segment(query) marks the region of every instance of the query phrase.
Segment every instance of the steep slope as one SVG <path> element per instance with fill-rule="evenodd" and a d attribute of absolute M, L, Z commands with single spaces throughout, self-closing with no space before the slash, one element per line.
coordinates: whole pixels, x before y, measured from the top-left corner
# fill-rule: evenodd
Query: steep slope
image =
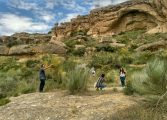
<path fill-rule="evenodd" d="M 119 34 L 119 33 L 128 31 L 133 30 L 143 29 L 148 31 L 148 33 L 165 32 L 167 32 L 167 27 L 166 29 L 167 23 L 167 18 L 166 20 L 167 14 L 167 2 L 164 0 L 154 0 L 150 3 L 149 0 L 145 0 L 143 1 L 130 1 L 114 6 L 110 6 L 93 10 L 91 11 L 89 15 L 82 16 L 78 16 L 78 17 L 71 20 L 71 22 L 62 23 L 61 25 L 56 25 L 53 30 L 55 35 L 54 38 L 56 40 L 60 40 L 69 36 L 74 32 L 79 31 L 83 31 L 87 33 L 87 34 L 95 37 L 101 35 L 108 35 Z"/>

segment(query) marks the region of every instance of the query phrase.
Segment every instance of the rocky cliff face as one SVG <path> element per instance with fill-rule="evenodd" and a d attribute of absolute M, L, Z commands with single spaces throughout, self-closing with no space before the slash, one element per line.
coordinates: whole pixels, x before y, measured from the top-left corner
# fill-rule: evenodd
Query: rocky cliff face
<path fill-rule="evenodd" d="M 73 32 L 79 31 L 83 31 L 87 33 L 89 35 L 96 37 L 100 35 L 108 35 L 119 34 L 119 33 L 132 30 L 143 29 L 147 30 L 148 33 L 165 32 L 167 32 L 167 2 L 166 0 L 146 0 L 142 1 L 130 1 L 114 6 L 110 6 L 93 10 L 91 11 L 89 15 L 83 16 L 78 16 L 78 17 L 71 20 L 71 22 L 62 23 L 62 24 L 58 26 L 58 25 L 54 27 L 53 31 L 54 33 L 54 40 L 60 40 L 70 36 Z"/>
<path fill-rule="evenodd" d="M 63 43 L 59 42 L 50 42 L 51 38 L 51 35 L 47 34 L 30 34 L 26 33 L 22 32 L 24 33 L 17 33 L 10 36 L 4 36 L 0 37 L 0 55 L 6 55 L 4 56 L 13 55 L 33 55 L 41 53 L 61 54 L 63 54 L 67 51 L 66 50 L 63 45 Z"/>

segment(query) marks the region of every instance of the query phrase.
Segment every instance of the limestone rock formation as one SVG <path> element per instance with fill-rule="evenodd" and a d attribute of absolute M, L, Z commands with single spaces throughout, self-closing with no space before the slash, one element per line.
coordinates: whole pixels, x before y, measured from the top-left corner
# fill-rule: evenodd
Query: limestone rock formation
<path fill-rule="evenodd" d="M 58 45 L 52 44 L 40 44 L 38 45 L 20 45 L 14 46 L 9 49 L 9 53 L 5 54 L 8 55 L 32 55 L 40 53 L 44 53 L 57 54 L 64 54 L 66 53 L 66 49 L 63 47 Z"/>
<path fill-rule="evenodd" d="M 51 40 L 51 35 L 47 34 L 37 34 L 39 33 L 31 34 L 23 32 L 21 33 L 16 33 L 10 36 L 4 36 L 0 37 L 0 55 L 6 55 L 4 56 L 13 55 L 32 55 L 40 53 L 44 53 L 59 54 L 65 54 L 66 52 L 65 45 L 61 42 L 52 43 Z"/>
<path fill-rule="evenodd" d="M 165 0 L 145 0 L 143 1 L 130 1 L 114 6 L 110 6 L 93 10 L 91 11 L 89 15 L 81 16 L 76 17 L 78 18 L 71 19 L 71 22 L 61 23 L 61 25 L 55 27 L 53 30 L 55 36 L 55 40 L 60 40 L 68 37 L 74 32 L 79 31 L 83 31 L 87 33 L 89 35 L 96 37 L 100 35 L 112 35 L 127 31 L 134 30 L 142 29 L 147 30 L 148 33 L 165 32 L 167 32 L 167 1 Z"/>
<path fill-rule="evenodd" d="M 142 51 L 149 50 L 154 51 L 160 49 L 158 48 L 163 48 L 167 47 L 167 41 L 162 40 L 162 41 L 155 42 L 151 43 L 145 44 L 137 48 L 136 51 Z"/>

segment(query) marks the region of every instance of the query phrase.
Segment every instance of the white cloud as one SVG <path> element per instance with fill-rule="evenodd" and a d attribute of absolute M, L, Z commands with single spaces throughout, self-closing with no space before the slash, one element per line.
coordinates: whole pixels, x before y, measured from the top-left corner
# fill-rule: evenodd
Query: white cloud
<path fill-rule="evenodd" d="M 0 22 L 0 35 L 8 35 L 12 34 L 16 32 L 24 32 L 22 31 L 27 32 L 45 32 L 52 26 L 48 26 L 47 24 L 39 22 L 33 22 L 33 20 L 31 18 L 20 16 L 13 14 L 7 13 L 9 14 L 2 14 L 1 12 L 0 17 L 1 15 Z"/>
<path fill-rule="evenodd" d="M 45 0 L 46 4 L 46 8 L 51 9 L 52 9 L 56 6 L 59 5 L 59 0 Z"/>
<path fill-rule="evenodd" d="M 35 3 L 26 2 L 23 0 L 10 0 L 8 3 L 8 5 L 12 6 L 12 7 L 26 10 L 37 10 L 41 9 L 38 5 L 38 4 L 34 2 Z"/>
<path fill-rule="evenodd" d="M 53 20 L 54 18 L 54 16 L 50 15 L 44 15 L 40 17 L 44 20 L 44 21 L 49 22 Z"/>
<path fill-rule="evenodd" d="M 94 0 L 93 3 L 94 4 L 93 8 L 96 7 L 102 7 L 110 5 L 113 5 L 127 1 L 128 0 Z"/>
<path fill-rule="evenodd" d="M 49 9 L 53 9 L 55 7 L 59 7 L 57 6 L 62 7 L 67 10 L 73 10 L 71 11 L 76 12 L 85 13 L 86 11 L 86 9 L 87 8 L 83 7 L 76 2 L 76 0 L 45 0 L 46 4 L 46 8 Z"/>

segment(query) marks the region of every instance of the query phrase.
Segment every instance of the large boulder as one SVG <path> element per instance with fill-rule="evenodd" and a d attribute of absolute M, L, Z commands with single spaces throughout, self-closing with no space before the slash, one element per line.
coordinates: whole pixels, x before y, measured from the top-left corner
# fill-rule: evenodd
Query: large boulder
<path fill-rule="evenodd" d="M 33 48 L 35 47 L 32 45 L 19 45 L 11 47 L 9 51 L 9 55 L 28 55 L 26 54 L 31 55 L 36 53 Z"/>

